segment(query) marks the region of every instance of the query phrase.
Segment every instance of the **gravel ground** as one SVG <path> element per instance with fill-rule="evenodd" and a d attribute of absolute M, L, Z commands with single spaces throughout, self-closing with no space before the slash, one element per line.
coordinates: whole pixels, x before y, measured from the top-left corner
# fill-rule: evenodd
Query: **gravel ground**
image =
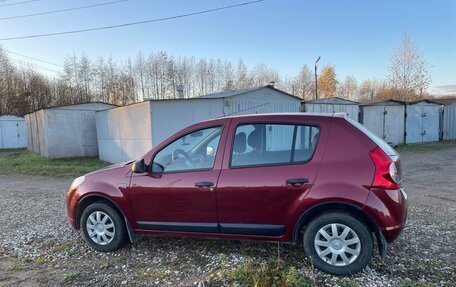
<path fill-rule="evenodd" d="M 0 173 L 0 286 L 94 285 L 99 286 L 139 285 L 154 286 L 223 286 L 223 272 L 238 268 L 247 260 L 265 262 L 277 257 L 278 245 L 273 243 L 228 241 L 222 240 L 172 238 L 141 236 L 139 242 L 112 253 L 106 254 L 94 251 L 84 241 L 80 233 L 72 230 L 66 219 L 64 196 L 71 180 L 49 177 L 9 175 Z M 456 286 L 456 204 L 456 144 L 452 143 L 429 150 L 406 150 L 401 153 L 404 172 L 404 184 L 409 196 L 410 207 L 408 224 L 399 239 L 390 245 L 385 260 L 376 256 L 366 270 L 348 279 L 327 275 L 313 269 L 299 246 L 283 245 L 279 248 L 282 261 L 294 263 L 300 273 L 314 286 Z"/>

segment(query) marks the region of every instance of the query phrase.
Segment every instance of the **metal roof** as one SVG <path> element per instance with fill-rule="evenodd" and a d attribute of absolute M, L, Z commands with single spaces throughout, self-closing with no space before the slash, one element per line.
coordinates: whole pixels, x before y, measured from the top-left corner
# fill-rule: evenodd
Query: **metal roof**
<path fill-rule="evenodd" d="M 435 98 L 431 101 L 438 103 L 442 105 L 456 105 L 456 97 L 451 97 L 453 98 L 445 98 L 441 99 L 439 98 Z"/>
<path fill-rule="evenodd" d="M 389 105 L 404 105 L 407 103 L 403 101 L 390 99 L 391 100 L 386 100 L 374 101 L 359 105 L 362 106 L 373 106 L 378 105 L 376 106 Z"/>
<path fill-rule="evenodd" d="M 250 88 L 233 90 L 214 93 L 209 94 L 198 97 L 195 98 L 200 99 L 217 99 L 230 97 L 239 95 L 265 88 L 268 88 L 284 94 L 291 97 L 301 100 L 301 98 L 283 91 L 276 88 L 271 85 L 267 85 L 265 86 L 256 87 Z"/>
<path fill-rule="evenodd" d="M 330 104 L 349 105 L 359 105 L 360 103 L 358 102 L 345 99 L 344 99 L 340 97 L 331 97 L 329 98 L 325 98 L 309 100 L 302 101 L 303 103 L 316 104 Z"/>
<path fill-rule="evenodd" d="M 429 103 L 430 104 L 441 105 L 441 104 L 435 101 L 426 99 L 423 99 L 421 100 L 410 101 L 406 103 L 410 105 L 417 104 L 423 102 Z"/>
<path fill-rule="evenodd" d="M 41 110 L 54 109 L 64 109 L 65 107 L 76 106 L 92 104 L 98 104 L 109 105 L 113 107 L 120 107 L 117 105 L 104 102 L 88 102 L 84 103 L 71 104 L 63 105 L 59 105 L 51 106 L 35 110 L 27 114 L 31 114 Z M 74 110 L 78 110 L 82 111 L 85 109 L 71 109 Z"/>

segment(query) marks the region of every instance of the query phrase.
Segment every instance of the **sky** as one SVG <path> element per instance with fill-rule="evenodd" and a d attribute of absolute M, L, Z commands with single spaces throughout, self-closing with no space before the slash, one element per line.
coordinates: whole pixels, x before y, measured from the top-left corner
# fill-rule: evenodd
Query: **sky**
<path fill-rule="evenodd" d="M 423 0 L 388 0 L 376 1 L 354 0 L 308 0 L 296 1 L 266 0 L 258 3 L 200 15 L 115 29 L 59 36 L 1 41 L 0 43 L 6 50 L 62 65 L 65 57 L 73 53 L 79 54 L 84 53 L 93 58 L 100 56 L 112 57 L 120 61 L 136 55 L 140 49 L 146 54 L 165 50 L 169 55 L 202 58 L 218 58 L 236 63 L 242 58 L 249 68 L 261 63 L 278 70 L 284 76 L 296 76 L 304 64 L 313 67 L 316 57 L 321 56 L 320 65 L 330 64 L 335 66 L 338 80 L 342 80 L 348 75 L 352 75 L 360 81 L 371 78 L 386 79 L 392 53 L 400 44 L 403 34 L 408 33 L 427 61 L 432 80 L 430 91 L 434 93 L 456 93 L 456 0 L 427 1 Z M 178 15 L 246 2 L 250 0 L 131 0 L 93 8 L 39 16 L 14 19 L 1 19 L 7 17 L 109 2 L 114 0 L 37 0 L 17 5 L 1 6 L 21 2 L 25 0 L 1 0 L 0 4 L 0 39 L 13 37 L 98 27 Z M 32 61 L 41 66 L 59 70 L 60 67 Z M 10 54 L 11 58 L 28 60 L 19 56 Z"/>

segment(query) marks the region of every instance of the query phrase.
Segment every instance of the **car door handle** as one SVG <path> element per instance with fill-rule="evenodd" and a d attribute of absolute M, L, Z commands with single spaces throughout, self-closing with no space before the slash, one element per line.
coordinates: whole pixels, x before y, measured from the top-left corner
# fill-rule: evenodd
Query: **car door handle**
<path fill-rule="evenodd" d="M 214 183 L 212 182 L 196 182 L 195 185 L 196 187 L 204 189 L 210 188 L 210 187 L 214 186 Z"/>
<path fill-rule="evenodd" d="M 307 178 L 290 178 L 292 179 L 287 179 L 286 182 L 287 185 L 292 185 L 294 187 L 299 187 L 306 183 L 310 182 L 309 181 Z"/>

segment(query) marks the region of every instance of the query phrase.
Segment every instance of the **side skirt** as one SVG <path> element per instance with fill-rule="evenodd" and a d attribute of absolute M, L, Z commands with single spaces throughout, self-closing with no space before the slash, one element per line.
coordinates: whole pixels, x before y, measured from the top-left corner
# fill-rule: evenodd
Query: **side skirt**
<path fill-rule="evenodd" d="M 232 234 L 247 235 L 270 236 L 282 236 L 285 232 L 285 225 L 254 224 L 245 224 L 223 223 L 218 224 L 216 223 L 205 223 L 183 222 L 162 222 L 142 221 L 138 221 L 137 224 L 139 229 L 154 231 L 165 231 L 210 233 Z"/>

